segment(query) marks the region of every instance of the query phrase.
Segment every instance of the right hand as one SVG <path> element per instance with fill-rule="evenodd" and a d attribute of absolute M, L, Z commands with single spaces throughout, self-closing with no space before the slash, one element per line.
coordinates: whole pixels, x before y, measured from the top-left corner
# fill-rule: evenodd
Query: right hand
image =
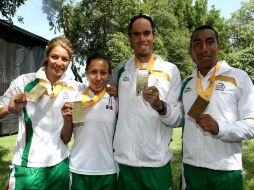
<path fill-rule="evenodd" d="M 61 109 L 61 112 L 65 122 L 72 123 L 72 117 L 73 103 L 69 102 L 66 102 Z"/>
<path fill-rule="evenodd" d="M 8 105 L 8 112 L 11 113 L 18 112 L 20 111 L 26 106 L 28 98 L 28 94 L 26 93 L 19 93 L 21 94 L 17 94 L 11 97 L 11 98 Z"/>

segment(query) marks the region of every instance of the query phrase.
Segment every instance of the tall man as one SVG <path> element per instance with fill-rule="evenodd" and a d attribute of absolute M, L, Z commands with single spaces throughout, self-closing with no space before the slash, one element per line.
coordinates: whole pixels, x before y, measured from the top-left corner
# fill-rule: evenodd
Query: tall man
<path fill-rule="evenodd" d="M 193 32 L 190 42 L 189 52 L 198 67 L 193 72 L 183 83 L 182 99 L 185 115 L 184 114 L 183 151 L 184 175 L 184 179 L 186 183 L 186 189 L 197 190 L 243 190 L 241 171 L 242 169 L 242 147 L 241 143 L 243 140 L 253 138 L 254 134 L 254 87 L 248 75 L 242 70 L 231 67 L 224 61 L 218 62 L 217 55 L 220 49 L 217 32 L 210 26 L 204 25 L 199 27 Z"/>
<path fill-rule="evenodd" d="M 119 164 L 120 171 L 118 181 L 118 186 L 120 190 L 131 189 L 137 190 L 150 189 L 167 190 L 172 188 L 172 178 L 170 166 L 170 161 L 172 158 L 172 151 L 168 148 L 172 134 L 173 128 L 179 125 L 181 118 L 181 107 L 177 100 L 180 93 L 181 84 L 179 71 L 175 65 L 169 62 L 164 61 L 158 56 L 153 54 L 153 44 L 156 38 L 155 29 L 155 25 L 151 17 L 141 14 L 131 17 L 128 29 L 129 41 L 134 51 L 134 55 L 127 60 L 118 65 L 113 72 L 113 77 L 111 82 L 118 85 L 119 109 L 119 113 L 113 146 L 115 151 L 114 157 Z"/>

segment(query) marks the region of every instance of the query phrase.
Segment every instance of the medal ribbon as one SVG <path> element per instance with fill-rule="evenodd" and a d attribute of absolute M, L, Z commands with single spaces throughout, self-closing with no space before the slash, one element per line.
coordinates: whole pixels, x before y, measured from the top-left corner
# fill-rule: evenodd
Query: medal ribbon
<path fill-rule="evenodd" d="M 165 72 L 157 70 L 153 70 L 154 65 L 155 61 L 155 58 L 153 54 L 150 58 L 146 69 L 147 69 L 148 73 L 155 76 L 161 77 L 166 80 L 170 80 L 170 79 L 169 75 Z M 141 62 L 136 56 L 135 60 L 135 64 L 137 69 L 143 69 L 143 67 Z"/>
<path fill-rule="evenodd" d="M 70 87 L 65 84 L 67 83 L 60 81 L 58 81 L 53 87 L 52 94 L 50 94 L 50 97 L 55 97 L 59 95 L 57 94 L 59 94 L 61 90 L 70 91 L 74 90 L 74 88 L 70 86 Z M 44 87 L 46 88 L 46 81 L 42 79 L 39 79 L 39 84 Z M 49 95 L 47 91 L 46 90 L 45 95 Z"/>
<path fill-rule="evenodd" d="M 219 68 L 219 63 L 217 63 L 213 72 L 212 76 L 211 76 L 209 84 L 207 88 L 203 91 L 202 86 L 202 82 L 199 76 L 199 72 L 197 68 L 196 88 L 197 92 L 199 96 L 200 96 L 206 100 L 209 101 L 210 98 L 215 84 L 215 75 Z"/>
<path fill-rule="evenodd" d="M 155 60 L 154 55 L 153 54 L 150 58 L 146 69 L 147 69 L 147 70 L 150 74 L 153 69 Z M 135 60 L 135 64 L 137 69 L 143 69 L 143 67 L 141 62 L 136 56 Z"/>
<path fill-rule="evenodd" d="M 86 88 L 84 92 L 82 94 L 81 99 L 83 103 L 84 108 L 88 107 L 94 104 L 95 104 L 104 97 L 105 93 L 106 93 L 105 88 L 99 92 L 99 93 L 95 95 L 91 98 L 88 96 L 89 92 L 89 88 Z"/>

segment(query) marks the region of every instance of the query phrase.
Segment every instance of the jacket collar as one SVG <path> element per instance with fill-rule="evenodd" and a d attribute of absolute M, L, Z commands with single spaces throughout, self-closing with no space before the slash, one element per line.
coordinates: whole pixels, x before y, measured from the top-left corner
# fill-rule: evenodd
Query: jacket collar
<path fill-rule="evenodd" d="M 218 72 L 215 74 L 216 76 L 221 75 L 226 72 L 230 71 L 232 69 L 225 60 L 221 60 L 223 61 L 219 61 L 220 66 Z M 192 73 L 192 74 L 187 77 L 188 78 L 192 77 L 193 78 L 197 77 L 197 68 L 195 68 Z"/>
<path fill-rule="evenodd" d="M 46 75 L 45 71 L 45 67 L 41 67 L 36 73 L 36 78 L 38 79 L 42 79 L 48 82 L 49 83 L 50 83 Z M 68 76 L 64 73 L 56 82 L 63 81 L 63 82 L 68 80 Z"/>

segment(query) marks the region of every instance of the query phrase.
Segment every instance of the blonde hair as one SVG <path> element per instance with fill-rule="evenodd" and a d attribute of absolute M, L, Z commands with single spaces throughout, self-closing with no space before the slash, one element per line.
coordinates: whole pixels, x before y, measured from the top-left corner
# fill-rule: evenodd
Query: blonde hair
<path fill-rule="evenodd" d="M 68 53 L 70 60 L 72 57 L 73 52 L 72 45 L 69 39 L 63 36 L 59 36 L 54 38 L 49 41 L 44 53 L 43 66 L 47 67 L 48 61 L 48 57 L 49 53 L 53 50 L 52 49 L 58 46 L 60 46 L 65 49 Z"/>

